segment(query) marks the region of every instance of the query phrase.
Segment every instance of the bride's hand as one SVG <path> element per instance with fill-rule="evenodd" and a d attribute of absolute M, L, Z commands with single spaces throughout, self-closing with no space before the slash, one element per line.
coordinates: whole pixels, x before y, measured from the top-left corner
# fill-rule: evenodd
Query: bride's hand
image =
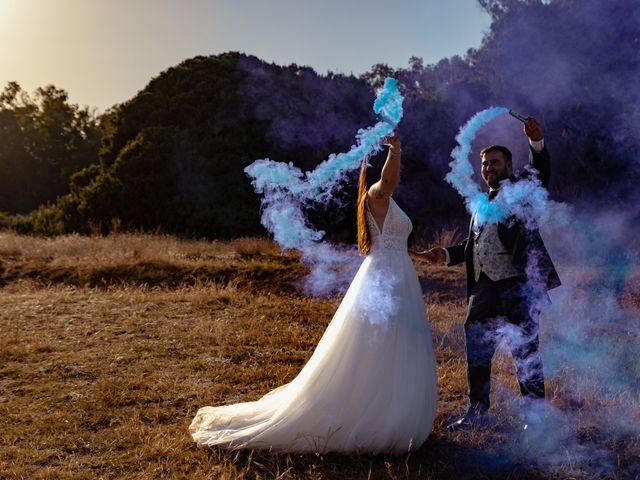
<path fill-rule="evenodd" d="M 393 135 L 392 135 L 385 137 L 384 141 L 384 145 L 386 145 L 392 148 L 392 149 L 396 149 L 400 150 L 401 146 L 400 138 L 398 133 L 398 129 L 394 129 L 394 131 Z"/>

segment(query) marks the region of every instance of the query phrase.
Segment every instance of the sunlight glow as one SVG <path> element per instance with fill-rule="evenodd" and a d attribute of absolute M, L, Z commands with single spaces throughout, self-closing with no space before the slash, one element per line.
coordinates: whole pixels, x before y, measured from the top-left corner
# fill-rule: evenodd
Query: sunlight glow
<path fill-rule="evenodd" d="M 10 27 L 11 23 L 12 15 L 16 4 L 16 0 L 0 0 L 0 30 L 4 30 Z M 0 34 L 5 33 L 0 31 Z"/>

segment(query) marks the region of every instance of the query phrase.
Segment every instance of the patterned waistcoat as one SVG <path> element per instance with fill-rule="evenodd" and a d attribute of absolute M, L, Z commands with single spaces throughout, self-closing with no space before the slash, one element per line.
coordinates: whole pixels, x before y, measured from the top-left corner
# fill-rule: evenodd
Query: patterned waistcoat
<path fill-rule="evenodd" d="M 474 238 L 473 261 L 475 281 L 479 281 L 480 273 L 484 272 L 491 280 L 496 281 L 501 280 L 519 275 L 519 272 L 514 268 L 512 255 L 507 252 L 504 247 L 498 236 L 497 222 L 496 223 L 486 224 L 481 228 L 474 228 L 475 238 Z"/>

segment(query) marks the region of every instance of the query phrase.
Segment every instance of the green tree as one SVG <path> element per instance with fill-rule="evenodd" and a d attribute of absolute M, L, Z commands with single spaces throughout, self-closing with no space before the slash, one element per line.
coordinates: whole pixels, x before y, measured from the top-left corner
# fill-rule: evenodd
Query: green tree
<path fill-rule="evenodd" d="M 106 231 L 115 219 L 125 229 L 161 230 L 168 233 L 214 237 L 230 237 L 264 232 L 259 223 L 260 201 L 243 169 L 256 159 L 267 157 L 294 163 L 304 169 L 312 169 L 330 153 L 349 148 L 358 129 L 372 120 L 371 103 L 373 95 L 364 82 L 353 77 L 334 75 L 324 78 L 308 67 L 271 65 L 254 58 L 234 52 L 210 57 L 196 57 L 167 70 L 154 79 L 135 97 L 106 113 L 101 124 L 105 133 L 98 166 L 91 166 L 72 175 L 69 194 L 59 200 L 56 208 L 42 208 L 31 216 L 33 229 L 43 228 L 45 233 L 58 233 L 79 229 L 85 232 L 99 224 Z M 333 227 L 345 215 L 341 213 L 321 220 Z"/>
<path fill-rule="evenodd" d="M 29 95 L 15 82 L 9 82 L 0 96 L 0 210 L 15 213 L 27 213 L 43 203 L 54 201 L 58 196 L 69 192 L 69 179 L 74 172 L 97 162 L 101 131 L 98 121 L 89 109 L 70 104 L 66 92 L 53 86 L 38 88 L 33 95 Z"/>

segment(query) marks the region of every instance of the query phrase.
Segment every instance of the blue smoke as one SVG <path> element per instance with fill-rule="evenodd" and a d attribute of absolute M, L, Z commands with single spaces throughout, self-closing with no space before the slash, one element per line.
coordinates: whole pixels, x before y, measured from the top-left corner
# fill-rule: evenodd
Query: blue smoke
<path fill-rule="evenodd" d="M 395 79 L 387 78 L 374 103 L 373 110 L 381 118 L 375 125 L 357 132 L 355 145 L 346 153 L 332 154 L 312 171 L 305 173 L 291 163 L 287 164 L 267 159 L 258 160 L 245 168 L 245 173 L 252 178 L 252 184 L 256 192 L 263 195 L 261 203 L 262 210 L 261 223 L 273 235 L 276 242 L 284 249 L 298 249 L 302 254 L 302 261 L 312 269 L 311 274 L 306 281 L 306 291 L 317 296 L 333 293 L 339 283 L 341 266 L 352 264 L 356 259 L 353 248 L 339 248 L 322 241 L 325 232 L 317 230 L 308 222 L 303 209 L 312 202 L 326 204 L 335 198 L 334 193 L 349 173 L 359 168 L 361 163 L 379 151 L 385 138 L 393 133 L 403 114 L 403 99 L 398 90 Z"/>
<path fill-rule="evenodd" d="M 476 221 L 479 225 L 503 221 L 513 215 L 524 223 L 529 229 L 550 222 L 569 222 L 569 212 L 567 206 L 550 200 L 547 191 L 535 176 L 515 182 L 504 180 L 501 184 L 500 193 L 493 201 L 489 201 L 488 196 L 482 192 L 479 186 L 473 179 L 474 170 L 469 158 L 476 133 L 485 125 L 497 116 L 509 112 L 509 108 L 501 107 L 491 107 L 477 113 L 461 128 L 456 138 L 458 145 L 450 154 L 454 159 L 449 165 L 451 169 L 444 178 L 460 193 L 463 198 L 467 209 L 471 215 L 475 215 Z"/>

